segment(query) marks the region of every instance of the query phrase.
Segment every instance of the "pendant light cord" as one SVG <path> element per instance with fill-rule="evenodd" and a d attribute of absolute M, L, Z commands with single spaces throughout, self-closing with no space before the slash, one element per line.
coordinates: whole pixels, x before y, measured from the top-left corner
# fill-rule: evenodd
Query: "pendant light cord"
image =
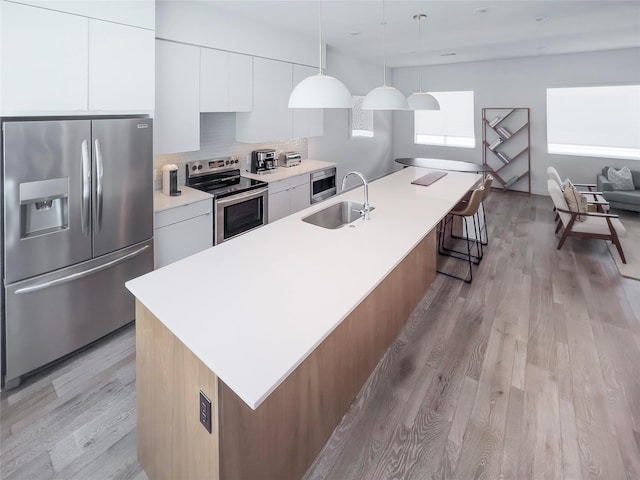
<path fill-rule="evenodd" d="M 319 9 L 318 7 L 319 12 L 318 16 L 319 30 L 319 75 L 322 75 L 322 0 L 319 0 Z"/>
<path fill-rule="evenodd" d="M 422 16 L 418 16 L 419 32 L 419 48 L 423 47 L 422 46 L 422 42 L 421 40 L 422 36 L 421 31 L 421 26 Z M 420 78 L 419 89 L 419 93 L 422 93 L 422 84 L 423 76 L 422 69 L 420 69 Z"/>
<path fill-rule="evenodd" d="M 382 32 L 383 54 L 383 86 L 387 87 L 386 86 L 386 48 L 385 35 L 386 23 L 385 6 L 385 2 L 386 1 L 382 0 Z"/>

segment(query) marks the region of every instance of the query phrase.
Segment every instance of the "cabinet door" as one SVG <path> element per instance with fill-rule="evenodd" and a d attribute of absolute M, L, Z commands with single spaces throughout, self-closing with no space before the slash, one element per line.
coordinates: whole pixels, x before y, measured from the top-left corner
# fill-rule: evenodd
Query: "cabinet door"
<path fill-rule="evenodd" d="M 290 214 L 290 194 L 288 189 L 280 192 L 269 194 L 268 199 L 268 222 L 271 223 Z"/>
<path fill-rule="evenodd" d="M 307 180 L 307 183 L 302 184 L 295 187 L 289 190 L 290 194 L 290 213 L 294 213 L 304 209 L 310 206 L 310 184 Z"/>
<path fill-rule="evenodd" d="M 281 140 L 287 140 L 292 138 L 292 114 L 288 106 L 288 98 L 291 90 L 292 78 L 292 64 L 256 57 L 253 61 L 254 80 L 253 85 L 253 111 L 249 113 L 237 113 L 236 118 L 236 138 L 238 142 L 257 143 Z"/>
<path fill-rule="evenodd" d="M 213 213 L 208 213 L 180 222 L 155 229 L 154 234 L 154 264 L 156 269 L 192 255 L 213 246 Z"/>
<path fill-rule="evenodd" d="M 180 44 L 162 40 L 156 40 L 156 103 L 154 125 L 154 154 L 164 154 L 200 150 L 200 110 L 199 89 L 200 77 L 199 73 L 200 65 L 200 48 L 188 45 Z"/>
<path fill-rule="evenodd" d="M 73 113 L 87 110 L 88 78 L 88 19 L 81 17 L 9 2 L 2 2 L 1 34 L 2 62 L 0 70 L 2 90 L 1 95 L 2 114 L 9 115 L 41 113 Z"/>
<path fill-rule="evenodd" d="M 107 0 L 88 0 L 83 1 L 73 0 L 19 0 L 19 3 L 32 5 L 43 8 L 106 21 L 145 28 L 151 30 L 155 30 L 155 2 L 151 1 Z"/>
<path fill-rule="evenodd" d="M 89 22 L 89 110 L 124 111 L 154 111 L 154 31 L 92 19 Z"/>
<path fill-rule="evenodd" d="M 323 136 L 323 109 L 291 109 L 293 113 L 293 138 L 305 138 L 317 136 Z M 301 81 L 310 76 L 318 74 L 318 69 L 300 65 L 293 65 L 293 88 L 298 85 Z"/>
<path fill-rule="evenodd" d="M 234 53 L 229 53 L 229 91 L 228 100 L 229 102 L 228 111 L 233 112 L 251 112 L 253 108 L 253 57 Z"/>
<path fill-rule="evenodd" d="M 229 52 L 206 48 L 201 48 L 200 73 L 200 112 L 229 112 Z"/>
<path fill-rule="evenodd" d="M 271 140 L 288 140 L 293 138 L 293 115 L 292 110 L 288 106 L 289 97 L 291 93 L 293 80 L 292 73 L 293 65 L 289 63 L 274 61 L 272 76 L 270 77 L 269 81 L 272 85 L 273 90 L 272 92 L 274 119 L 274 138 Z"/>

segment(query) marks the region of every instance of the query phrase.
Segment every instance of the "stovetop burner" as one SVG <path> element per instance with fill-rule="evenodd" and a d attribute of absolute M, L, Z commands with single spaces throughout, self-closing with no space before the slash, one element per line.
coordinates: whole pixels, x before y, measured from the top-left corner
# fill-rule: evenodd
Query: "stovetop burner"
<path fill-rule="evenodd" d="M 188 162 L 186 165 L 186 186 L 188 186 L 211 194 L 218 199 L 242 192 L 258 189 L 267 186 L 266 182 L 251 179 L 240 176 L 240 170 L 235 167 L 237 160 L 227 159 L 217 159 L 208 161 Z"/>

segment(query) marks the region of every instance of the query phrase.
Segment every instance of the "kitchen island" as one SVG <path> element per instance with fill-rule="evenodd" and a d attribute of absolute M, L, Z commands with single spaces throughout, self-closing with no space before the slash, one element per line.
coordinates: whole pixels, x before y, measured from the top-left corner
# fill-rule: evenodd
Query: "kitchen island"
<path fill-rule="evenodd" d="M 435 277 L 436 225 L 480 178 L 476 175 L 452 172 L 428 187 L 412 185 L 411 181 L 430 172 L 426 169 L 410 167 L 369 184 L 369 201 L 375 208 L 368 223 L 360 219 L 338 230 L 328 230 L 300 221 L 304 217 L 342 199 L 363 202 L 361 187 L 127 283 L 137 300 L 136 329 L 137 339 L 138 457 L 150 478 L 295 479 L 303 475 Z M 212 401 L 212 434 L 199 424 L 200 390 Z"/>

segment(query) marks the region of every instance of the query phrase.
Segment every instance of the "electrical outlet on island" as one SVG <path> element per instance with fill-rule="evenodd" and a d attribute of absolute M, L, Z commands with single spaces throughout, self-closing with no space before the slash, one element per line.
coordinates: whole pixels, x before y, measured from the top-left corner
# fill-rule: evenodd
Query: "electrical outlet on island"
<path fill-rule="evenodd" d="M 199 393 L 199 401 L 200 399 L 199 410 L 200 422 L 206 429 L 210 433 L 212 433 L 212 417 L 211 419 L 212 411 L 212 406 L 211 401 L 201 390 Z"/>

